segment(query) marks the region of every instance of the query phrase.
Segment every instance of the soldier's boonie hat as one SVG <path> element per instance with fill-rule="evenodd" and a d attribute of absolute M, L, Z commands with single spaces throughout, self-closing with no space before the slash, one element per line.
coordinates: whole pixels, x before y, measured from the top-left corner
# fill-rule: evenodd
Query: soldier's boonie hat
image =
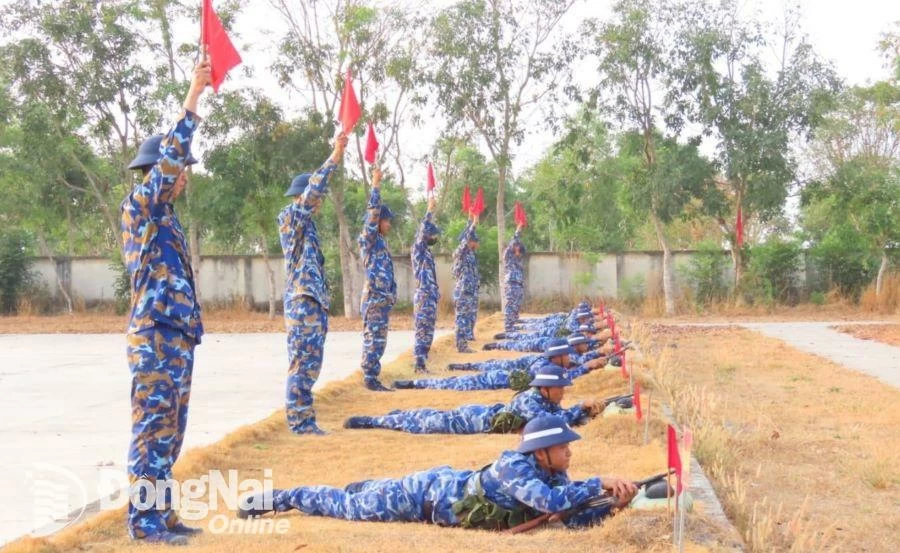
<path fill-rule="evenodd" d="M 424 223 L 424 234 L 426 238 L 435 238 L 439 236 L 442 232 L 440 228 L 431 221 L 427 220 Z"/>
<path fill-rule="evenodd" d="M 546 362 L 536 370 L 535 376 L 529 384 L 532 387 L 564 387 L 572 385 L 572 381 L 566 376 L 563 368 Z"/>
<path fill-rule="evenodd" d="M 382 204 L 381 207 L 379 217 L 381 219 L 387 219 L 391 220 L 394 218 L 394 214 L 390 208 L 386 205 Z"/>
<path fill-rule="evenodd" d="M 161 143 L 164 137 L 161 133 L 149 137 L 140 145 L 137 155 L 129 164 L 127 168 L 132 170 L 147 167 L 151 167 L 157 163 L 161 157 L 160 148 Z M 185 166 L 196 164 L 198 162 L 189 151 L 185 162 Z"/>
<path fill-rule="evenodd" d="M 567 341 L 568 345 L 573 346 L 587 343 L 591 340 L 582 334 L 575 333 L 577 334 L 572 334 L 567 337 Z"/>
<path fill-rule="evenodd" d="M 573 349 L 568 344 L 565 339 L 559 338 L 551 341 L 542 355 L 547 358 L 575 353 Z"/>
<path fill-rule="evenodd" d="M 588 317 L 592 317 L 592 312 L 589 310 L 579 310 L 576 314 L 576 318 Z"/>
<path fill-rule="evenodd" d="M 309 182 L 311 175 L 310 173 L 304 173 L 296 176 L 292 181 L 290 186 L 283 196 L 296 196 L 302 194 L 305 190 Z"/>
<path fill-rule="evenodd" d="M 522 440 L 516 451 L 520 453 L 530 453 L 542 449 L 579 440 L 581 437 L 570 428 L 563 418 L 555 415 L 545 415 L 531 420 L 524 427 L 522 433 Z"/>

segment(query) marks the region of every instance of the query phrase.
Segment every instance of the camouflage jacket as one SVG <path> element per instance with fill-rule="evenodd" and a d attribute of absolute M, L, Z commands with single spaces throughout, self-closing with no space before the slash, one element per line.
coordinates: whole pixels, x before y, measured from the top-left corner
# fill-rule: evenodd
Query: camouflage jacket
<path fill-rule="evenodd" d="M 358 240 L 360 255 L 364 263 L 366 279 L 362 296 L 363 300 L 381 300 L 393 306 L 396 299 L 396 285 L 392 260 L 386 241 L 379 231 L 379 225 L 382 202 L 380 193 L 380 189 L 373 187 L 370 194 L 364 226 Z"/>
<path fill-rule="evenodd" d="M 435 261 L 428 240 L 438 236 L 438 230 L 433 221 L 433 216 L 432 212 L 426 212 L 417 234 L 414 244 L 411 250 L 411 259 L 413 271 L 416 281 L 417 291 L 424 293 L 436 302 L 440 296 L 436 273 Z"/>
<path fill-rule="evenodd" d="M 507 284 L 518 284 L 520 285 L 524 283 L 524 265 L 525 247 L 521 240 L 521 233 L 517 230 L 513 238 L 504 250 L 504 263 L 505 269 L 504 282 Z M 519 247 L 519 254 L 516 254 L 514 250 L 515 246 Z"/>

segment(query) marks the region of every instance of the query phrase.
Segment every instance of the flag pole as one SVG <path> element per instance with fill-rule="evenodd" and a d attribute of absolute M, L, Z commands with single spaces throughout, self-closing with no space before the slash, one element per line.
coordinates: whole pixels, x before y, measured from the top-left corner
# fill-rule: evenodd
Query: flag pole
<path fill-rule="evenodd" d="M 649 424 L 650 412 L 652 404 L 652 389 L 648 392 L 647 409 L 645 414 L 644 429 L 644 435 L 643 444 L 647 446 L 649 435 Z"/>

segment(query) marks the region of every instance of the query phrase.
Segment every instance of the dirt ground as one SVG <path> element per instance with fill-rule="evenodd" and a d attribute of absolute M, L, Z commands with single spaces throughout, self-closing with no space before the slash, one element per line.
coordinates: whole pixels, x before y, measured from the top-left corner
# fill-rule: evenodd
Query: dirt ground
<path fill-rule="evenodd" d="M 783 342 L 735 327 L 713 329 L 653 326 L 634 329 L 647 357 L 648 369 L 674 409 L 679 422 L 694 429 L 696 455 L 711 477 L 730 519 L 736 523 L 752 552 L 811 551 L 897 552 L 900 529 L 900 390 L 860 373 L 788 347 Z"/>
<path fill-rule="evenodd" d="M 69 315 L 39 316 L 0 316 L 0 334 L 25 333 L 25 334 L 56 333 L 124 333 L 128 323 L 128 317 L 102 312 L 86 312 Z M 206 333 L 252 333 L 285 332 L 284 318 L 278 314 L 273 320 L 265 313 L 239 309 L 205 310 L 202 317 Z M 329 331 L 362 331 L 362 323 L 360 319 L 348 319 L 344 317 L 329 317 Z M 391 329 L 404 330 L 413 330 L 413 317 L 409 314 L 391 314 Z M 453 326 L 453 319 L 449 315 L 438 318 L 438 328 L 448 328 Z"/>
<path fill-rule="evenodd" d="M 318 420 L 331 433 L 323 437 L 297 437 L 287 432 L 280 412 L 259 423 L 238 429 L 217 444 L 189 452 L 176 464 L 176 478 L 206 474 L 210 469 L 238 469 L 241 477 L 260 478 L 265 468 L 273 468 L 275 488 L 311 484 L 345 485 L 350 482 L 375 477 L 393 477 L 444 464 L 463 469 L 478 469 L 495 459 L 502 450 L 515 447 L 517 435 L 414 435 L 384 430 L 344 430 L 341 425 L 346 417 L 355 414 L 382 414 L 392 409 L 431 406 L 443 409 L 469 403 L 507 402 L 511 391 L 470 392 L 406 390 L 380 395 L 363 390 L 358 375 L 328 386 L 316 396 Z M 289 523 L 289 531 L 284 535 L 204 534 L 183 550 L 222 553 L 238 551 L 292 552 L 297 551 L 463 551 L 470 552 L 529 551 L 544 553 L 548 551 L 671 552 L 671 522 L 666 512 L 625 511 L 599 527 L 584 531 L 549 528 L 518 536 L 504 536 L 490 532 L 440 528 L 422 524 L 392 524 L 351 522 L 306 516 L 293 511 L 278 516 Z M 632 415 L 592 421 L 578 430 L 584 439 L 573 444 L 572 478 L 579 479 L 592 475 L 615 474 L 637 479 L 665 470 L 664 425 L 659 418 L 660 406 L 654 395 L 650 428 L 651 441 L 643 446 L 643 425 L 637 424 Z M 47 539 L 29 539 L 8 547 L 9 552 L 114 551 L 148 551 L 169 549 L 137 545 L 125 538 L 123 511 L 107 512 Z M 618 371 L 597 371 L 579 379 L 564 399 L 564 406 L 589 397 L 605 397 L 625 392 L 627 385 Z M 695 541 L 687 544 L 686 551 L 732 551 L 727 532 L 698 510 L 690 518 L 688 533 Z M 516 356 L 511 352 L 482 352 L 466 356 L 456 353 L 450 336 L 436 342 L 432 355 L 433 367 L 445 367 L 448 362 Z M 409 352 L 383 368 L 386 381 L 410 377 L 412 360 Z M 501 328 L 500 314 L 479 323 L 476 335 L 486 339 Z M 217 513 L 233 519 L 234 514 L 221 504 Z M 206 526 L 209 518 L 191 524 Z"/>
<path fill-rule="evenodd" d="M 896 346 L 900 346 L 900 324 L 878 324 L 876 325 L 843 325 L 834 327 L 835 329 L 861 339 L 872 340 Z"/>

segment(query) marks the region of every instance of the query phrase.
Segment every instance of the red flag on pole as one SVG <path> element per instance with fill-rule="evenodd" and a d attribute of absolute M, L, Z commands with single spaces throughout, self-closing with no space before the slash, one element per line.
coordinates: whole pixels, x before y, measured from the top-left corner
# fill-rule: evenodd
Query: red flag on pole
<path fill-rule="evenodd" d="M 618 355 L 621 357 L 621 374 L 624 379 L 628 379 L 629 375 L 627 365 L 626 353 L 624 351 Z M 616 341 L 616 351 L 621 351 L 618 339 Z"/>
<path fill-rule="evenodd" d="M 433 166 L 431 162 L 429 162 L 427 168 L 427 182 L 426 193 L 432 194 L 436 187 L 436 181 Z"/>
<path fill-rule="evenodd" d="M 211 0 L 203 0 L 201 20 L 201 44 L 206 47 L 206 53 L 209 57 L 211 68 L 211 77 L 213 90 L 217 93 L 220 86 L 229 70 L 233 68 L 242 62 L 240 55 L 234 47 L 212 5 Z"/>
<path fill-rule="evenodd" d="M 682 490 L 681 473 L 682 475 L 682 465 L 680 455 L 678 448 L 678 442 L 675 428 L 669 424 L 667 438 L 668 446 L 668 469 L 675 469 L 676 483 L 676 494 L 680 494 Z"/>
<path fill-rule="evenodd" d="M 640 392 L 641 392 L 639 383 L 635 381 L 633 390 L 634 396 L 634 404 L 636 416 L 636 420 L 640 421 L 643 417 L 642 407 L 641 403 Z"/>
<path fill-rule="evenodd" d="M 472 211 L 473 215 L 478 216 L 484 211 L 484 192 L 482 187 L 479 187 L 474 202 L 472 206 Z"/>
<path fill-rule="evenodd" d="M 514 208 L 514 219 L 517 226 L 526 227 L 527 225 L 527 216 L 524 208 L 521 203 L 522 202 L 516 201 Z"/>
<path fill-rule="evenodd" d="M 744 240 L 744 229 L 742 213 L 742 208 L 739 204 L 737 212 L 735 229 L 736 235 L 736 245 L 738 249 L 742 248 Z"/>
<path fill-rule="evenodd" d="M 380 145 L 375 134 L 373 124 L 369 121 L 368 126 L 366 144 L 364 156 L 365 161 L 371 164 L 375 164 L 377 151 Z"/>
<path fill-rule="evenodd" d="M 352 83 L 352 73 L 348 68 L 345 79 L 342 94 L 342 98 L 339 111 L 339 119 L 342 125 L 342 130 L 345 135 L 349 135 L 361 115 L 361 110 Z"/>
<path fill-rule="evenodd" d="M 470 189 L 467 184 L 464 189 L 462 200 L 462 209 L 465 214 L 470 214 L 472 210 L 472 203 Z"/>

